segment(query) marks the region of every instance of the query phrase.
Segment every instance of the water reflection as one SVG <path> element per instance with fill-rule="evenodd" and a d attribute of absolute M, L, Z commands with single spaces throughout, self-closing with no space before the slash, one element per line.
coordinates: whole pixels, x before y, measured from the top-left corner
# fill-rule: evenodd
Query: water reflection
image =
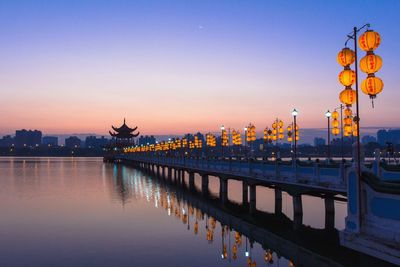
<path fill-rule="evenodd" d="M 294 231 L 290 214 L 273 215 L 270 190 L 260 191 L 259 211 L 253 217 L 240 205 L 240 186 L 230 185 L 232 202 L 222 205 L 218 198 L 218 180 L 210 178 L 210 192 L 216 192 L 206 199 L 201 195 L 134 169 L 115 165 L 103 164 L 101 159 L 57 158 L 0 158 L 0 266 L 200 266 L 368 266 L 385 266 L 380 263 L 338 246 L 337 231 L 327 231 L 303 225 L 299 230 Z M 310 201 L 310 222 L 323 215 L 323 211 L 314 210 L 315 205 Z"/>
<path fill-rule="evenodd" d="M 144 174 L 139 171 L 125 167 L 115 165 L 114 170 L 114 189 L 123 204 L 130 198 L 137 199 L 144 199 L 156 208 L 164 210 L 167 216 L 174 217 L 184 225 L 186 230 L 192 231 L 195 238 L 205 238 L 210 245 L 218 241 L 221 260 L 231 263 L 239 262 L 248 266 L 338 266 L 369 266 L 369 262 L 363 263 L 363 258 L 369 258 L 365 255 L 362 256 L 339 245 L 337 229 L 317 229 L 302 225 L 301 229 L 294 230 L 292 221 L 284 214 L 276 215 L 261 211 L 257 212 L 256 216 L 250 216 L 247 211 L 237 203 L 232 202 L 222 205 L 215 196 L 205 198 L 199 194 L 173 184 L 164 179 L 156 179 Z"/>

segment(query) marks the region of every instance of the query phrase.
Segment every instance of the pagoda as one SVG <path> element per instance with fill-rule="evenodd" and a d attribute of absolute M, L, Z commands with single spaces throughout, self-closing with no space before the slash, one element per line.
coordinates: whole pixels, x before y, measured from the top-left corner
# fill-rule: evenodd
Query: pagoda
<path fill-rule="evenodd" d="M 133 138 L 138 136 L 140 132 L 135 133 L 138 127 L 131 128 L 126 125 L 126 121 L 124 117 L 124 121 L 123 124 L 119 127 L 117 127 L 111 126 L 114 131 L 114 132 L 109 131 L 110 135 L 114 138 L 115 138 L 115 143 L 117 146 L 120 145 L 134 144 L 134 142 Z"/>

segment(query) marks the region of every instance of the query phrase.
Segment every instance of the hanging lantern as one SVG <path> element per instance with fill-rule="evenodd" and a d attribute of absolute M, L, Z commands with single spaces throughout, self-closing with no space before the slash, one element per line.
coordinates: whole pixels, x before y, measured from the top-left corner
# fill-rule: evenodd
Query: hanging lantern
<path fill-rule="evenodd" d="M 338 119 L 339 115 L 339 112 L 337 111 L 333 111 L 331 115 L 332 118 L 334 119 Z"/>
<path fill-rule="evenodd" d="M 332 120 L 332 127 L 339 127 L 339 122 L 336 118 Z"/>
<path fill-rule="evenodd" d="M 345 116 L 351 117 L 352 115 L 352 111 L 348 106 L 344 111 Z"/>
<path fill-rule="evenodd" d="M 352 118 L 350 117 L 345 117 L 343 120 L 344 124 L 349 125 L 353 124 L 352 123 Z"/>
<path fill-rule="evenodd" d="M 335 126 L 332 130 L 332 134 L 336 136 L 337 135 L 340 133 L 340 129 L 336 127 Z"/>
<path fill-rule="evenodd" d="M 352 89 L 345 89 L 340 93 L 339 98 L 339 99 L 343 104 L 350 105 L 354 104 L 356 101 L 356 91 Z"/>
<path fill-rule="evenodd" d="M 358 43 L 360 48 L 365 51 L 372 51 L 378 48 L 380 44 L 381 40 L 380 34 L 372 30 L 368 30 L 362 34 L 359 38 Z"/>
<path fill-rule="evenodd" d="M 345 86 L 350 86 L 354 84 L 355 82 L 355 78 L 356 76 L 354 71 L 349 69 L 346 69 L 341 72 L 340 73 L 338 77 L 340 83 Z"/>
<path fill-rule="evenodd" d="M 351 64 L 355 61 L 355 52 L 348 48 L 344 48 L 338 53 L 337 58 L 338 63 L 343 66 L 347 66 Z"/>
<path fill-rule="evenodd" d="M 362 80 L 361 89 L 364 94 L 365 94 L 369 95 L 371 99 L 375 98 L 377 94 L 379 94 L 383 89 L 383 82 L 380 78 L 373 76 L 368 76 L 363 82 Z"/>
<path fill-rule="evenodd" d="M 352 130 L 353 130 L 351 125 L 345 125 L 344 128 L 345 133 L 346 132 L 350 132 L 351 134 Z"/>
<path fill-rule="evenodd" d="M 282 120 L 279 120 L 278 125 L 281 129 L 282 128 L 284 124 Z"/>
<path fill-rule="evenodd" d="M 377 72 L 382 66 L 382 60 L 380 56 L 376 55 L 371 52 L 365 56 L 360 60 L 360 68 L 364 73 L 371 74 Z"/>

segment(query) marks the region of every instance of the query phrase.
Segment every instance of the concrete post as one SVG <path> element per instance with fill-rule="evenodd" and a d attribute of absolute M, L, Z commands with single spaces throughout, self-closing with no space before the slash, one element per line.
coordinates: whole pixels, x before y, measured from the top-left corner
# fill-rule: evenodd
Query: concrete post
<path fill-rule="evenodd" d="M 300 193 L 292 196 L 293 200 L 293 210 L 294 216 L 293 214 L 294 219 L 293 222 L 293 226 L 295 230 L 299 229 L 302 224 L 303 215 L 302 200 Z"/>
<path fill-rule="evenodd" d="M 195 179 L 194 172 L 189 172 L 189 188 L 192 192 L 195 188 L 195 181 L 194 181 Z"/>
<path fill-rule="evenodd" d="M 335 219 L 335 214 L 334 201 L 333 197 L 328 197 L 324 199 L 325 205 L 325 229 L 334 229 Z"/>
<path fill-rule="evenodd" d="M 209 192 L 208 188 L 209 184 L 209 182 L 208 175 L 204 174 L 202 176 L 202 195 L 204 196 L 208 196 Z"/>
<path fill-rule="evenodd" d="M 250 185 L 250 203 L 249 210 L 250 214 L 255 214 L 256 208 L 256 185 Z"/>
<path fill-rule="evenodd" d="M 281 214 L 282 212 L 282 191 L 280 189 L 276 188 L 274 189 L 275 195 L 275 214 Z"/>
<path fill-rule="evenodd" d="M 243 180 L 242 183 L 242 203 L 246 208 L 248 205 L 248 186 L 247 182 Z"/>
<path fill-rule="evenodd" d="M 220 178 L 220 199 L 222 203 L 226 203 L 228 199 L 228 179 L 221 177 Z"/>
<path fill-rule="evenodd" d="M 373 168 L 373 172 L 377 177 L 381 177 L 380 162 L 380 149 L 375 149 L 374 152 L 374 157 Z"/>

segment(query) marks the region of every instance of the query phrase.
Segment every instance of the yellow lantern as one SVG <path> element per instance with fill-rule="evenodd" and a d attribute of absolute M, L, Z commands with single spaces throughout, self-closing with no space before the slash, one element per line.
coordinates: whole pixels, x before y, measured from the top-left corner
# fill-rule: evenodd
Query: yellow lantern
<path fill-rule="evenodd" d="M 381 57 L 372 53 L 370 53 L 363 57 L 360 61 L 360 68 L 364 73 L 371 74 L 377 72 L 382 66 L 382 61 Z"/>
<path fill-rule="evenodd" d="M 338 135 L 340 133 L 340 129 L 336 127 L 332 129 L 332 134 L 334 135 Z"/>
<path fill-rule="evenodd" d="M 350 136 L 351 132 L 350 133 L 346 131 L 345 132 L 344 130 L 343 135 L 346 137 Z"/>
<path fill-rule="evenodd" d="M 344 111 L 345 116 L 349 116 L 348 117 L 352 116 L 352 110 L 350 108 L 346 108 Z"/>
<path fill-rule="evenodd" d="M 339 116 L 339 112 L 337 111 L 333 111 L 331 115 L 331 116 L 333 119 L 337 119 Z"/>
<path fill-rule="evenodd" d="M 378 48 L 380 44 L 381 40 L 380 34 L 372 30 L 368 30 L 362 34 L 359 38 L 358 43 L 360 48 L 365 51 L 372 51 Z"/>
<path fill-rule="evenodd" d="M 337 58 L 338 63 L 343 66 L 347 66 L 351 64 L 355 61 L 355 52 L 348 48 L 344 48 L 338 53 Z"/>
<path fill-rule="evenodd" d="M 284 124 L 282 120 L 279 120 L 278 125 L 281 129 L 282 128 Z"/>
<path fill-rule="evenodd" d="M 350 105 L 354 104 L 356 101 L 356 91 L 352 89 L 345 89 L 340 93 L 339 98 L 339 99 L 343 104 Z"/>
<path fill-rule="evenodd" d="M 349 125 L 353 124 L 352 123 L 352 118 L 351 117 L 347 117 L 343 119 L 344 123 L 344 124 Z"/>
<path fill-rule="evenodd" d="M 380 78 L 372 76 L 369 76 L 362 82 L 361 87 L 362 92 L 370 96 L 370 98 L 375 98 L 377 94 L 379 94 L 383 89 L 383 82 Z"/>
<path fill-rule="evenodd" d="M 339 121 L 337 119 L 333 119 L 332 122 L 332 127 L 339 127 Z"/>
<path fill-rule="evenodd" d="M 355 82 L 355 76 L 356 76 L 354 71 L 349 69 L 346 69 L 341 72 L 340 73 L 338 77 L 340 83 L 345 86 L 350 86 L 354 84 Z"/>
<path fill-rule="evenodd" d="M 353 130 L 351 125 L 345 125 L 344 127 L 344 131 L 347 132 L 352 132 L 352 130 Z"/>

